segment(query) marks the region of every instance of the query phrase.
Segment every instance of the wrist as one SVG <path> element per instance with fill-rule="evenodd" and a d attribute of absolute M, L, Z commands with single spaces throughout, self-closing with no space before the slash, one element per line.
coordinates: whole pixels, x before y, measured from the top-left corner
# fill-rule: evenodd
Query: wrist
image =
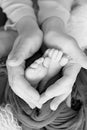
<path fill-rule="evenodd" d="M 19 34 L 21 34 L 25 32 L 29 32 L 32 33 L 32 31 L 40 30 L 39 29 L 38 25 L 36 21 L 37 20 L 35 20 L 31 17 L 26 16 L 22 18 L 16 23 L 16 28 Z"/>
<path fill-rule="evenodd" d="M 44 33 L 53 32 L 55 32 L 60 33 L 65 32 L 65 27 L 64 23 L 60 18 L 56 17 L 52 17 L 47 19 L 43 22 L 42 27 L 42 29 Z"/>

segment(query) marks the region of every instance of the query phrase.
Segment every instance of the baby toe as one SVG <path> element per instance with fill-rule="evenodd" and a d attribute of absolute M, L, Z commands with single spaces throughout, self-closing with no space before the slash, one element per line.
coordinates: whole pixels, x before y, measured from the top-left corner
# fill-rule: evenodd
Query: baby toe
<path fill-rule="evenodd" d="M 64 55 L 60 61 L 60 65 L 62 66 L 65 66 L 68 62 L 68 58 L 65 56 Z"/>
<path fill-rule="evenodd" d="M 48 55 L 51 59 L 55 51 L 55 49 L 50 49 L 49 53 L 48 54 Z"/>
<path fill-rule="evenodd" d="M 47 49 L 44 54 L 44 57 L 47 57 L 50 51 L 50 49 Z"/>
<path fill-rule="evenodd" d="M 46 57 L 44 60 L 43 65 L 47 68 L 48 68 L 50 64 L 50 60 L 51 61 L 49 57 Z"/>
<path fill-rule="evenodd" d="M 43 63 L 44 59 L 42 56 L 41 58 L 40 58 L 35 61 L 35 63 L 39 64 Z"/>
<path fill-rule="evenodd" d="M 63 52 L 62 51 L 58 51 L 58 54 L 56 58 L 58 62 L 59 60 L 60 62 L 61 57 L 62 59 Z"/>
<path fill-rule="evenodd" d="M 35 62 L 31 64 L 30 67 L 30 68 L 34 69 L 38 68 L 38 66 L 37 62 Z"/>
<path fill-rule="evenodd" d="M 57 58 L 59 50 L 58 52 L 58 50 L 54 50 L 53 55 L 52 53 L 52 57 L 55 61 Z"/>

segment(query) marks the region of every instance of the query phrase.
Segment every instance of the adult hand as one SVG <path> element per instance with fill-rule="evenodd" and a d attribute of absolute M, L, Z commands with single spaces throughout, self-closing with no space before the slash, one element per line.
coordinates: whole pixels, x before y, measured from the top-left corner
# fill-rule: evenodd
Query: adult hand
<path fill-rule="evenodd" d="M 46 91 L 41 95 L 41 98 L 39 102 L 40 103 L 44 104 L 45 103 L 49 100 L 53 98 L 54 98 L 50 104 L 51 111 L 52 110 L 56 110 L 61 103 L 66 99 L 67 99 L 66 102 L 69 107 L 70 107 L 70 99 L 69 101 L 72 90 L 72 88 L 76 80 L 76 78 L 81 68 L 78 64 L 70 63 L 68 63 L 63 69 L 63 77 L 61 78 L 52 85 L 48 87 Z M 68 96 L 68 100 L 67 98 Z"/>
<path fill-rule="evenodd" d="M 33 108 L 37 106 L 38 107 L 40 107 L 38 103 L 38 101 L 40 97 L 39 93 L 31 86 L 27 80 L 24 75 L 25 61 L 26 59 L 31 57 L 34 53 L 38 51 L 41 45 L 42 41 L 42 37 L 43 37 L 42 33 L 34 21 L 29 19 L 29 21 L 27 21 L 25 25 L 23 21 L 20 21 L 17 26 L 21 26 L 18 31 L 19 35 L 16 39 L 13 46 L 12 50 L 9 55 L 7 61 L 7 67 L 8 73 L 9 83 L 11 87 L 11 88 L 14 92 L 16 94 L 28 104 L 29 104 L 30 107 Z M 21 25 L 22 23 L 23 25 L 23 26 Z"/>
<path fill-rule="evenodd" d="M 64 76 L 52 85 L 42 94 L 42 98 L 40 99 L 40 103 L 44 104 L 44 103 L 53 98 L 54 98 L 50 105 L 50 106 L 52 110 L 56 110 L 59 104 L 67 98 L 70 94 L 72 90 L 73 85 L 76 79 L 77 75 L 82 67 L 86 68 L 87 70 L 87 58 L 85 54 L 80 48 L 75 39 L 70 36 L 66 34 L 66 32 L 64 28 L 64 24 L 57 18 L 56 19 L 52 18 L 53 19 L 49 19 L 46 21 L 45 22 L 42 27 L 43 29 L 44 35 L 44 39 L 46 46 L 51 47 L 49 48 L 54 48 L 62 50 L 64 54 L 66 54 L 69 59 L 70 62 L 64 68 L 63 75 Z"/>

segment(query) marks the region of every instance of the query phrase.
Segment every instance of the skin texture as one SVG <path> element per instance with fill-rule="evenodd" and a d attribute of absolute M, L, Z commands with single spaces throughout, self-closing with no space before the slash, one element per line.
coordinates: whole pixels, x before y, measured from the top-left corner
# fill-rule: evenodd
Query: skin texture
<path fill-rule="evenodd" d="M 35 88 L 37 88 L 40 81 L 40 86 L 44 88 L 47 82 L 57 74 L 60 72 L 61 68 L 67 64 L 68 63 L 68 59 L 67 58 L 62 52 L 63 51 L 59 51 L 55 49 L 47 49 L 42 57 L 36 60 L 27 68 L 25 72 L 25 76 L 31 85 Z M 43 102 L 40 102 L 41 106 L 43 105 Z M 34 109 L 36 107 L 32 105 Z"/>
<path fill-rule="evenodd" d="M 18 26 L 19 35 L 16 39 L 14 43 L 14 45 L 8 57 L 7 62 L 7 66 L 9 78 L 9 82 L 12 89 L 15 93 L 27 103 L 30 105 L 31 103 L 40 108 L 40 106 L 39 102 L 44 102 L 42 103 L 46 102 L 53 97 L 57 97 L 60 96 L 63 97 L 59 102 L 58 98 L 55 100 L 54 101 L 53 106 L 51 105 L 52 106 L 51 109 L 55 110 L 62 101 L 66 99 L 66 97 L 68 97 L 72 90 L 72 87 L 75 81 L 77 74 L 78 74 L 81 67 L 87 68 L 87 58 L 83 52 L 79 47 L 76 41 L 71 37 L 64 32 L 64 34 L 62 30 L 63 28 L 61 23 L 60 20 L 58 25 L 58 20 L 55 24 L 55 20 L 52 19 L 52 22 L 46 22 L 46 24 L 44 24 L 44 30 L 43 28 L 44 36 L 44 40 L 46 44 L 49 48 L 57 48 L 62 50 L 70 59 L 73 63 L 78 64 L 74 67 L 77 68 L 78 68 L 74 76 L 73 72 L 72 74 L 72 69 L 69 70 L 71 71 L 67 71 L 73 64 L 71 64 L 72 62 L 67 66 L 65 68 L 63 74 L 64 72 L 64 76 L 53 85 L 46 90 L 45 94 L 43 94 L 45 100 L 43 101 L 43 96 L 41 95 L 34 89 L 32 87 L 27 81 L 24 76 L 24 60 L 30 57 L 40 48 L 42 41 L 42 33 L 36 24 L 32 22 L 30 22 L 30 20 L 27 20 L 26 24 L 22 21 L 19 22 L 17 26 Z M 60 90 L 58 94 L 55 94 L 55 92 L 58 85 L 60 89 Z M 69 80 L 68 85 L 67 83 L 65 88 L 64 85 L 64 84 L 68 82 L 66 81 Z M 21 27 L 19 27 L 20 23 L 22 24 Z M 74 79 L 72 80 L 71 81 L 71 76 Z M 51 91 L 54 91 L 54 94 L 52 95 L 53 92 Z M 32 32 L 30 31 L 31 29 L 32 27 Z M 21 84 L 23 85 L 21 89 Z M 65 94 L 64 91 L 61 90 L 65 90 Z M 12 74 L 12 79 L 11 77 Z M 20 87 L 17 86 L 19 85 Z M 46 28 L 47 26 L 47 30 Z M 16 71 L 16 75 L 15 73 Z M 24 92 L 25 90 L 25 94 Z"/>
<path fill-rule="evenodd" d="M 62 67 L 66 65 L 68 61 L 67 57 L 64 56 L 62 52 L 55 49 L 47 49 L 44 54 L 43 56 L 36 60 L 26 69 L 25 74 L 25 75 L 32 85 L 34 84 L 32 83 L 38 84 L 42 79 L 43 81 L 46 80 L 48 81 L 49 80 L 59 72 Z"/>
<path fill-rule="evenodd" d="M 50 99 L 54 97 L 54 99 L 50 105 L 50 107 L 52 110 L 56 110 L 60 103 L 66 99 L 68 97 L 70 98 L 70 96 L 69 96 L 72 90 L 73 85 L 79 72 L 81 68 L 82 67 L 87 68 L 87 58 L 85 54 L 80 48 L 78 45 L 78 44 L 74 38 L 68 35 L 67 34 L 64 28 L 64 26 L 60 19 L 54 18 L 50 19 L 48 19 L 43 25 L 44 39 L 45 43 L 48 48 L 60 48 L 68 57 L 70 61 L 64 68 L 63 71 L 63 77 L 48 88 L 45 93 L 41 96 L 40 102 L 44 103 L 48 101 Z M 70 104 L 68 101 L 68 106 L 70 106 Z M 69 102 L 71 100 L 69 99 L 68 99 Z M 74 71 L 75 69 L 75 73 Z"/>

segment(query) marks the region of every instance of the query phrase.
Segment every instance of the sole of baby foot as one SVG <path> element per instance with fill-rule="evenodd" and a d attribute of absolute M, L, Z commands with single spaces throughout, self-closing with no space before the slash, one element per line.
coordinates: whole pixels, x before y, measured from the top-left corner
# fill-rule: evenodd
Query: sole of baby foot
<path fill-rule="evenodd" d="M 25 72 L 26 78 L 31 82 L 29 83 L 33 82 L 31 83 L 36 83 L 36 84 L 40 82 L 46 75 L 47 73 L 47 69 L 44 65 L 43 62 L 44 64 L 44 58 L 39 58 L 39 59 L 35 61 L 35 62 L 30 65 L 31 66 L 26 69 L 26 74 Z"/>

